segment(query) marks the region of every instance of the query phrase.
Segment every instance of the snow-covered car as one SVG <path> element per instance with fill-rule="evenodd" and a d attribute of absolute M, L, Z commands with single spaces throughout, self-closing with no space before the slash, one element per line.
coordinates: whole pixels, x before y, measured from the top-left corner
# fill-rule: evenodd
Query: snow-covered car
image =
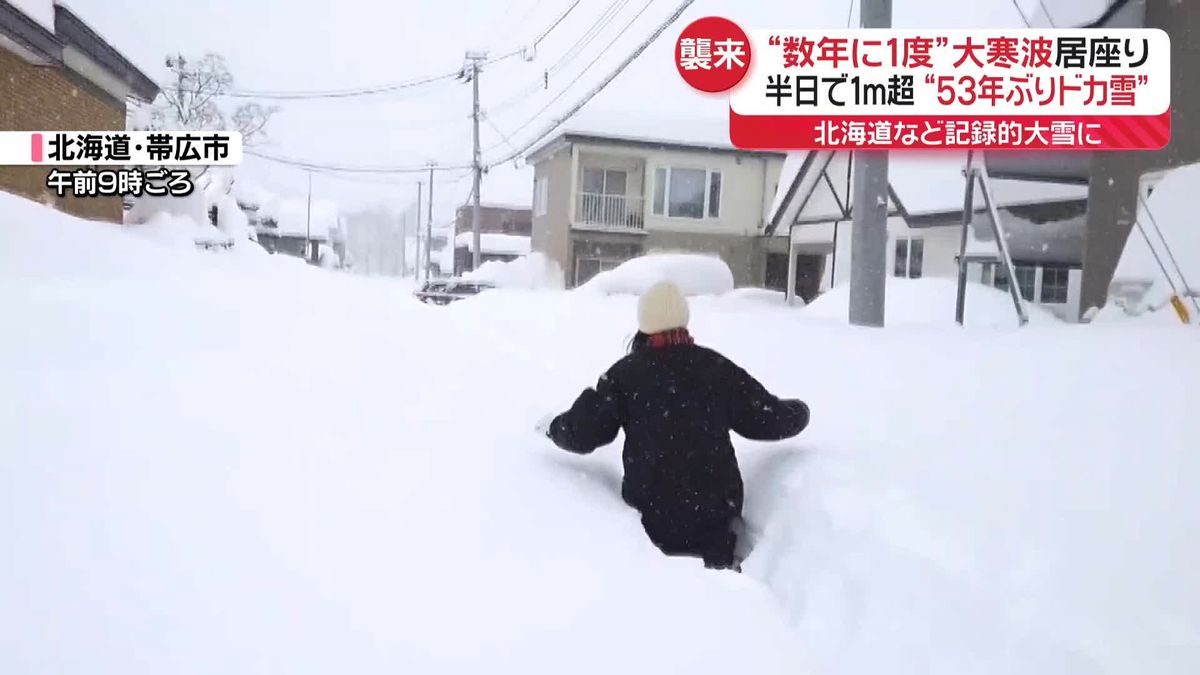
<path fill-rule="evenodd" d="M 460 279 L 442 279 L 427 281 L 414 295 L 422 302 L 439 305 L 445 305 L 458 300 L 476 295 L 484 291 L 494 288 L 493 284 L 485 282 Z"/>

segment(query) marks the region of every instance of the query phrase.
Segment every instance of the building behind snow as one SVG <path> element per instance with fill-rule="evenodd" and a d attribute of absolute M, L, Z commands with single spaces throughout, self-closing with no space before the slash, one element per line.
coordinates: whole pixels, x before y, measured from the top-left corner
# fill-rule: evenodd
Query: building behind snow
<path fill-rule="evenodd" d="M 679 140 L 603 133 L 570 131 L 557 135 L 532 151 L 527 159 L 534 167 L 533 249 L 544 254 L 564 271 L 568 287 L 583 284 L 595 275 L 645 253 L 660 251 L 704 253 L 720 256 L 733 271 L 738 286 L 770 285 L 769 256 L 780 243 L 763 236 L 766 210 L 774 195 L 784 153 L 738 150 L 726 142 Z"/>
<path fill-rule="evenodd" d="M 23 10 L 6 0 L 0 2 L 0 129 L 14 131 L 65 130 L 113 131 L 126 129 L 126 99 L 151 102 L 160 92 L 154 82 L 66 6 L 48 2 L 22 3 Z M 59 197 L 45 187 L 49 168 L 30 166 L 0 166 L 0 188 L 82 217 L 121 223 L 123 210 L 122 197 Z"/>
<path fill-rule="evenodd" d="M 776 268 L 787 274 L 789 239 L 794 256 L 795 294 L 806 302 L 835 285 L 849 283 L 852 264 L 850 250 L 853 226 L 851 209 L 853 158 L 852 152 L 805 151 L 789 154 L 764 234 L 780 239 L 784 253 L 776 259 Z M 1025 301 L 1040 304 L 1065 320 L 1078 316 L 1088 187 L 1062 182 L 995 179 L 991 182 L 1016 274 L 1016 284 Z M 932 155 L 893 153 L 890 158 L 887 269 L 890 276 L 909 278 L 957 276 L 963 216 L 966 153 L 937 153 Z M 1011 282 L 999 260 L 989 213 L 977 189 L 968 233 L 969 279 L 1005 290 Z"/>

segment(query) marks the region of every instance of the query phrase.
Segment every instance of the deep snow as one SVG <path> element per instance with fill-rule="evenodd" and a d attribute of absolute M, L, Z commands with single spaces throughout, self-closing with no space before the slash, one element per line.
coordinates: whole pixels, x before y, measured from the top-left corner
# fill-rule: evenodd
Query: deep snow
<path fill-rule="evenodd" d="M 825 309 L 788 307 L 765 293 L 693 298 L 693 333 L 739 362 L 779 394 L 806 398 L 814 424 L 798 440 L 779 444 L 738 443 L 757 542 L 742 575 L 706 571 L 695 561 L 663 558 L 614 494 L 620 468 L 616 447 L 575 459 L 531 434 L 534 419 L 564 406 L 615 359 L 633 329 L 634 297 L 583 293 L 494 291 L 439 309 L 419 304 L 395 281 L 328 273 L 276 256 L 197 252 L 69 218 L 0 194 L 0 401 L 0 541 L 0 673 L 655 672 L 724 673 L 1191 673 L 1200 668 L 1200 470 L 1193 423 L 1200 345 L 1190 328 L 1125 322 L 1073 327 L 1048 320 L 1017 329 L 1002 301 L 994 318 L 963 328 L 911 320 L 881 331 L 846 327 L 831 295 Z M 930 292 L 902 284 L 915 308 Z"/>

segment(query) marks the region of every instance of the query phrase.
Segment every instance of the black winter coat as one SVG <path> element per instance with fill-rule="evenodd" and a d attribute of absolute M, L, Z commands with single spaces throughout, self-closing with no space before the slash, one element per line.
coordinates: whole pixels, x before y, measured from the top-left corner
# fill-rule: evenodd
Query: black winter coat
<path fill-rule="evenodd" d="M 809 422 L 809 408 L 800 400 L 778 400 L 744 370 L 713 350 L 690 344 L 640 348 L 617 362 L 601 377 L 596 387 L 585 390 L 568 410 L 553 420 L 548 434 L 560 448 L 583 455 L 612 442 L 621 428 L 625 430 L 623 499 L 644 514 L 678 514 L 683 518 L 731 518 L 741 514 L 743 487 L 729 431 L 753 440 L 781 440 L 798 434 Z"/>

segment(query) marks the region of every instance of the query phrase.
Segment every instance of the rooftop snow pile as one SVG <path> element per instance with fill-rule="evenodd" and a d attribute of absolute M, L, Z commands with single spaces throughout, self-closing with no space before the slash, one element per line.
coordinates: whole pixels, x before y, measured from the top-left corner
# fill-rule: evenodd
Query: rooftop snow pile
<path fill-rule="evenodd" d="M 335 202 L 328 200 L 314 200 L 311 205 L 311 223 L 307 200 L 300 198 L 277 198 L 261 204 L 258 214 L 260 219 L 273 218 L 277 224 L 277 232 L 282 235 L 303 236 L 309 232 L 314 239 L 324 239 L 328 237 L 331 230 L 337 230 L 339 225 L 339 209 Z"/>
<path fill-rule="evenodd" d="M 905 279 L 889 277 L 887 281 L 885 326 L 954 324 L 957 289 L 955 279 L 944 278 Z M 967 286 L 965 319 L 968 326 L 1010 327 L 1018 325 L 1018 319 L 1009 293 L 976 283 L 971 283 Z M 848 321 L 849 295 L 849 284 L 841 284 L 811 301 L 804 311 L 806 318 L 825 318 L 844 322 Z M 1028 301 L 1026 306 L 1031 322 L 1056 322 L 1055 316 Z"/>
<path fill-rule="evenodd" d="M 1169 272 L 1174 283 L 1181 293 L 1186 294 L 1184 283 L 1174 268 L 1163 244 L 1164 239 L 1187 280 L 1192 294 L 1200 294 L 1200 223 L 1197 219 L 1197 197 L 1200 193 L 1200 164 L 1194 164 L 1169 171 L 1157 185 L 1146 200 L 1148 209 L 1139 204 L 1138 220 Z M 1172 293 L 1171 287 L 1155 260 L 1151 249 L 1136 225 L 1131 232 L 1114 276 L 1115 281 L 1145 281 L 1151 284 L 1149 290 L 1134 311 L 1162 306 Z"/>
<path fill-rule="evenodd" d="M 674 282 L 686 295 L 718 295 L 731 291 L 734 286 L 733 276 L 727 264 L 720 257 L 694 254 L 671 253 L 667 254 L 649 254 L 632 259 L 611 270 L 601 272 L 580 287 L 581 290 L 611 294 L 628 294 L 639 295 L 654 284 L 664 280 Z"/>
<path fill-rule="evenodd" d="M 539 252 L 535 252 L 528 255 L 509 262 L 493 261 L 484 262 L 478 269 L 464 274 L 465 279 L 488 282 L 499 288 L 535 290 L 544 289 L 562 289 L 564 284 L 562 271 L 558 265 Z"/>
<path fill-rule="evenodd" d="M 636 115 L 603 113 L 585 108 L 555 133 L 592 135 L 629 140 L 686 144 L 725 148 L 733 148 L 729 135 L 727 118 L 718 116 L 706 117 L 673 114 L 641 112 Z"/>
<path fill-rule="evenodd" d="M 531 238 L 527 236 L 493 233 L 481 233 L 480 238 L 481 253 L 504 255 L 527 255 L 531 249 Z M 464 232 L 456 236 L 455 241 L 456 247 L 465 247 L 468 251 L 473 253 L 473 232 Z"/>

